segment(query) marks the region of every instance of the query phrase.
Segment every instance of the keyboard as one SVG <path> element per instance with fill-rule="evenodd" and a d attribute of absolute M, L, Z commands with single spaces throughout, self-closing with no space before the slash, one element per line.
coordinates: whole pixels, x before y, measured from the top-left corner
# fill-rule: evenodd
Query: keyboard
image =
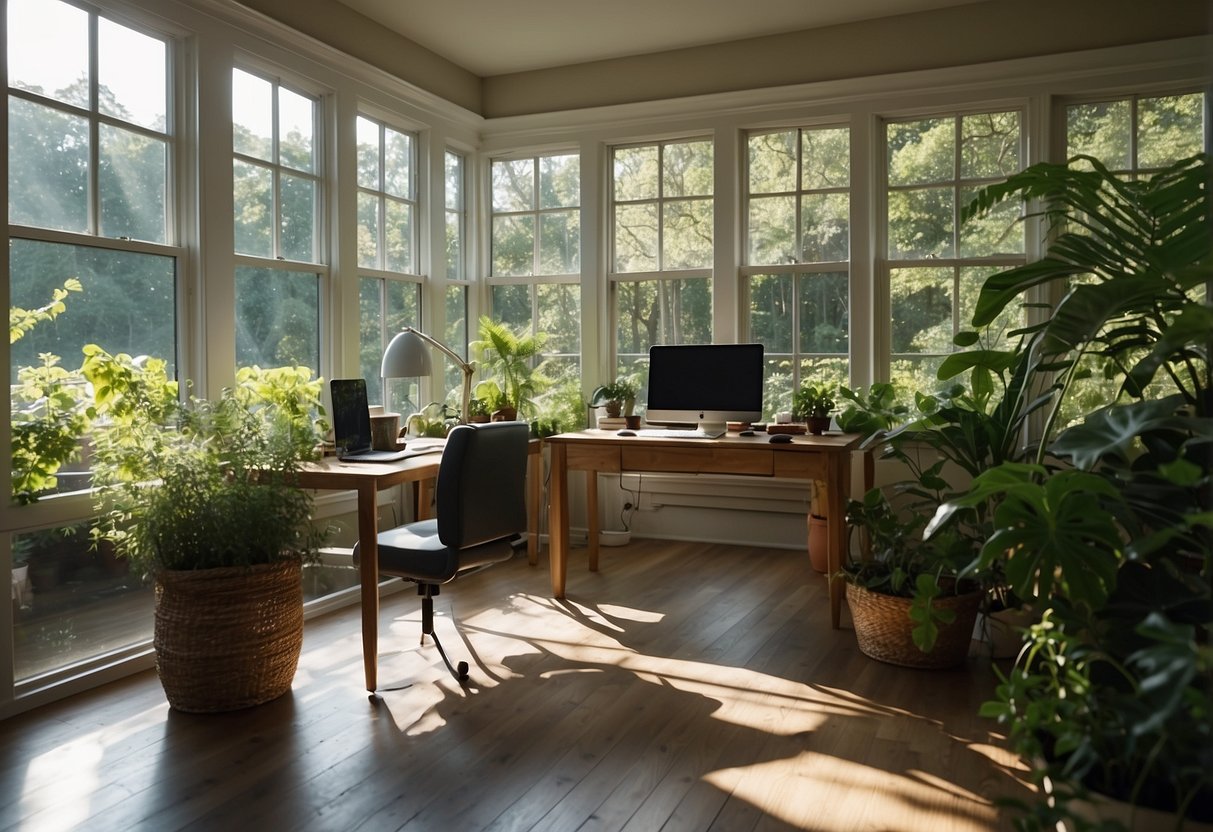
<path fill-rule="evenodd" d="M 646 428 L 636 431 L 637 435 L 643 437 L 685 439 L 713 439 L 721 437 L 724 432 L 708 432 L 698 429 L 673 429 Z"/>

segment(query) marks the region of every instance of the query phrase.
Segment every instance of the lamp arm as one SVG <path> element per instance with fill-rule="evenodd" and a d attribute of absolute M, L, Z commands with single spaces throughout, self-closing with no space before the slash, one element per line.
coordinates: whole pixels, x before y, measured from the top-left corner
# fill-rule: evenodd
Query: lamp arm
<path fill-rule="evenodd" d="M 458 366 L 463 375 L 462 392 L 462 406 L 460 414 L 460 421 L 466 423 L 469 417 L 469 409 L 471 394 L 471 380 L 476 368 L 473 364 L 466 361 L 450 348 L 435 338 L 414 328 L 408 327 L 412 332 L 425 342 L 442 353 Z"/>

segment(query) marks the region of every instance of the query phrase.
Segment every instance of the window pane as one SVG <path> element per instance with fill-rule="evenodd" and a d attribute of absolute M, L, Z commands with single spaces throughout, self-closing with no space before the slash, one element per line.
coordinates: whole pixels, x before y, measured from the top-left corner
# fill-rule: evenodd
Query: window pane
<path fill-rule="evenodd" d="M 29 103 L 15 97 L 9 97 L 9 219 L 12 223 L 79 232 L 88 231 L 88 210 L 89 132 L 87 119 L 64 114 L 43 106 Z"/>
<path fill-rule="evenodd" d="M 446 266 L 446 279 L 457 280 L 464 279 L 462 243 L 463 234 L 462 227 L 462 214 L 448 211 L 445 216 Z"/>
<path fill-rule="evenodd" d="M 166 146 L 164 142 L 136 133 L 102 124 L 99 128 L 100 146 L 99 190 L 101 203 L 100 232 L 103 236 L 121 237 L 162 243 L 166 241 L 166 192 L 167 170 Z"/>
<path fill-rule="evenodd" d="M 1020 135 L 1019 112 L 989 113 L 964 116 L 961 121 L 961 177 L 969 179 L 982 178 L 1003 178 L 1020 170 Z"/>
<path fill-rule="evenodd" d="M 383 279 L 363 277 L 359 279 L 359 362 L 360 374 L 366 381 L 367 386 L 368 402 L 379 403 L 383 402 L 382 389 L 382 381 L 380 374 L 382 354 L 386 347 L 384 326 Z M 388 332 L 387 336 L 389 340 L 393 333 Z"/>
<path fill-rule="evenodd" d="M 575 155 L 540 157 L 540 192 L 539 209 L 577 207 L 580 202 L 580 157 Z"/>
<path fill-rule="evenodd" d="M 493 218 L 492 260 L 493 264 L 492 274 L 496 276 L 515 276 L 532 274 L 534 267 L 534 216 L 498 216 Z"/>
<path fill-rule="evenodd" d="M 658 235 L 657 222 L 657 206 L 653 204 L 617 205 L 615 209 L 615 272 L 655 271 L 658 267 L 657 248 Z"/>
<path fill-rule="evenodd" d="M 802 165 L 802 188 L 807 189 L 840 188 L 850 187 L 849 169 L 850 157 L 849 128 L 808 129 L 803 132 L 802 139 L 803 160 Z"/>
<path fill-rule="evenodd" d="M 943 118 L 889 124 L 888 129 L 888 180 L 890 185 L 903 185 L 949 181 L 955 177 L 955 147 L 954 118 Z"/>
<path fill-rule="evenodd" d="M 269 169 L 259 165 L 233 160 L 234 184 L 235 248 L 238 253 L 268 257 L 273 255 L 272 223 L 273 219 L 272 188 L 272 175 Z"/>
<path fill-rule="evenodd" d="M 263 268 L 239 267 L 236 271 L 236 366 L 275 367 L 289 365 L 305 366 L 319 374 L 319 276 L 313 273 Z"/>
<path fill-rule="evenodd" d="M 537 331 L 547 333 L 549 337 L 544 350 L 546 354 L 554 353 L 580 355 L 580 325 L 581 321 L 580 288 L 579 284 L 540 284 L 536 286 L 538 317 L 536 324 Z"/>
<path fill-rule="evenodd" d="M 413 256 L 413 205 L 388 199 L 385 204 L 387 213 L 386 220 L 386 268 L 394 271 L 416 273 Z"/>
<path fill-rule="evenodd" d="M 167 123 L 166 43 L 100 17 L 98 24 L 98 80 L 101 90 L 98 106 L 101 112 L 152 129 L 165 131 Z"/>
<path fill-rule="evenodd" d="M 748 171 L 749 191 L 753 194 L 788 192 L 795 190 L 796 176 L 796 131 L 785 131 L 751 136 L 748 143 Z"/>
<path fill-rule="evenodd" d="M 154 596 L 152 587 L 130 572 L 127 560 L 115 556 L 109 543 L 93 544 L 85 523 L 13 535 L 14 578 L 14 680 L 20 682 L 95 657 L 148 641 L 152 635 Z"/>
<path fill-rule="evenodd" d="M 531 286 L 523 284 L 511 284 L 491 286 L 491 307 L 494 320 L 504 322 L 512 328 L 530 331 L 532 324 Z"/>
<path fill-rule="evenodd" d="M 1067 158 L 1080 154 L 1093 156 L 1113 170 L 1128 170 L 1130 166 L 1131 107 L 1128 99 L 1111 102 L 1100 102 L 1076 105 L 1067 108 Z"/>
<path fill-rule="evenodd" d="M 614 199 L 618 201 L 654 199 L 658 198 L 658 146 L 646 146 L 634 148 L 615 148 L 614 153 L 613 173 L 614 191 Z"/>
<path fill-rule="evenodd" d="M 835 387 L 849 382 L 848 374 L 849 370 L 847 360 L 842 358 L 806 357 L 800 360 L 798 385 L 806 383 Z"/>
<path fill-rule="evenodd" d="M 278 91 L 279 105 L 279 160 L 282 165 L 305 172 L 315 172 L 314 151 L 314 103 L 311 99 L 286 89 L 279 87 Z"/>
<path fill-rule="evenodd" d="M 11 346 L 12 374 L 9 381 L 16 382 L 16 367 L 40 365 L 39 354 L 48 352 L 61 357 L 66 366 L 79 367 L 84 344 L 96 343 L 112 353 L 155 356 L 168 361 L 170 377 L 175 375 L 176 343 L 175 318 L 175 259 L 170 257 L 17 239 L 10 242 L 11 305 L 27 309 L 41 307 L 49 301 L 53 291 L 71 277 L 78 277 L 84 290 L 70 294 L 64 302 L 67 309 L 54 324 L 37 326 Z"/>
<path fill-rule="evenodd" d="M 492 210 L 502 212 L 533 210 L 535 204 L 534 187 L 534 171 L 532 158 L 519 160 L 495 161 L 492 164 Z"/>
<path fill-rule="evenodd" d="M 903 268 L 892 270 L 890 277 L 891 336 L 892 352 L 896 354 L 917 353 L 947 353 L 952 350 L 953 328 L 953 272 L 951 268 Z"/>
<path fill-rule="evenodd" d="M 928 357 L 894 358 L 890 363 L 890 379 L 899 391 L 905 391 L 911 397 L 916 393 L 928 394 L 940 389 L 942 385 L 938 378 L 938 369 L 944 359 L 942 356 L 926 356 Z"/>
<path fill-rule="evenodd" d="M 616 282 L 614 290 L 616 302 L 616 351 L 621 364 L 629 357 L 646 357 L 650 346 L 663 342 L 660 338 L 657 281 Z"/>
<path fill-rule="evenodd" d="M 540 273 L 551 275 L 579 273 L 580 269 L 580 246 L 579 211 L 570 211 L 540 215 Z"/>
<path fill-rule="evenodd" d="M 1202 151 L 1204 97 L 1201 93 L 1187 95 L 1140 99 L 1138 110 L 1139 127 L 1138 144 L 1138 166 L 1144 168 L 1161 168 Z"/>
<path fill-rule="evenodd" d="M 273 89 L 270 81 L 237 69 L 232 70 L 233 146 L 235 152 L 266 161 L 273 161 L 272 137 L 273 133 Z"/>
<path fill-rule="evenodd" d="M 412 179 L 412 136 L 385 127 L 384 190 L 387 194 L 410 200 L 414 195 Z"/>
<path fill-rule="evenodd" d="M 802 274 L 798 278 L 799 312 L 799 339 L 798 352 L 803 353 L 836 353 L 844 355 L 848 354 L 849 306 L 848 272 Z"/>
<path fill-rule="evenodd" d="M 846 261 L 849 257 L 849 195 L 833 193 L 828 194 L 809 194 L 802 197 L 801 228 L 801 242 L 802 248 L 800 258 L 802 262 Z"/>
<path fill-rule="evenodd" d="M 359 115 L 356 120 L 356 133 L 357 183 L 359 187 L 380 190 L 380 125 Z"/>
<path fill-rule="evenodd" d="M 996 207 L 980 218 L 973 218 L 961 224 L 959 232 L 960 257 L 970 257 L 1015 254 L 1024 254 L 1024 230 L 1019 221 L 1022 211 L 1022 202 L 1009 200 Z M 968 205 L 976 196 L 979 188 L 961 188 L 961 204 Z"/>
<path fill-rule="evenodd" d="M 713 157 L 713 144 L 709 141 L 674 143 L 665 146 L 663 165 L 663 196 L 667 198 L 711 195 L 713 191 L 714 178 Z"/>
<path fill-rule="evenodd" d="M 990 267 L 965 267 L 960 269 L 960 292 L 958 314 L 958 328 L 971 329 L 973 316 L 981 287 L 986 278 L 1002 270 Z M 1007 348 L 1006 337 L 1007 333 L 1024 325 L 1023 311 L 1015 304 L 1010 304 L 987 328 L 983 345 L 993 349 Z"/>
<path fill-rule="evenodd" d="M 387 338 L 389 339 L 406 326 L 417 326 L 420 322 L 420 285 L 411 281 L 385 280 L 386 309 L 385 313 Z M 386 405 L 389 411 L 407 415 L 417 411 L 421 408 L 419 379 L 388 379 L 388 398 Z M 435 394 L 442 399 L 442 385 L 439 379 L 434 379 Z M 377 376 L 380 369 L 377 362 L 373 371 Z M 380 347 L 380 360 L 387 343 Z M 439 357 L 433 356 L 436 362 Z"/>
<path fill-rule="evenodd" d="M 8 83 L 14 87 L 38 93 L 59 101 L 88 107 L 87 85 L 89 72 L 88 14 L 80 9 L 57 0 L 8 0 Z"/>
<path fill-rule="evenodd" d="M 749 279 L 750 317 L 749 331 L 751 341 L 764 344 L 766 353 L 791 354 L 793 347 L 793 275 L 756 275 Z"/>
<path fill-rule="evenodd" d="M 797 386 L 793 374 L 791 357 L 787 355 L 774 355 L 768 348 L 764 353 L 763 419 L 774 421 L 777 413 L 791 411 L 793 389 Z"/>
<path fill-rule="evenodd" d="M 316 214 L 316 184 L 313 180 L 283 173 L 281 177 L 282 199 L 281 234 L 281 255 L 287 260 L 312 261 L 316 259 L 314 218 Z"/>
<path fill-rule="evenodd" d="M 617 354 L 622 357 L 647 355 L 648 347 L 655 344 L 711 343 L 711 312 L 710 281 L 705 278 L 690 279 L 667 279 L 636 282 L 621 282 L 616 285 L 617 313 Z"/>
<path fill-rule="evenodd" d="M 445 178 L 445 207 L 450 210 L 462 210 L 464 202 L 463 197 L 464 186 L 463 181 L 463 159 L 460 155 L 447 151 L 444 156 Z"/>
<path fill-rule="evenodd" d="M 663 203 L 663 221 L 664 229 L 662 259 L 662 269 L 710 268 L 712 264 L 713 206 L 711 200 L 679 200 Z"/>
<path fill-rule="evenodd" d="M 379 254 L 380 233 L 379 228 L 379 210 L 381 202 L 380 197 L 360 192 L 357 197 L 358 213 L 358 265 L 367 268 L 381 268 Z"/>
<path fill-rule="evenodd" d="M 753 265 L 778 264 L 795 262 L 795 196 L 776 196 L 772 197 L 759 197 L 750 199 L 748 217 L 749 263 Z"/>
<path fill-rule="evenodd" d="M 953 239 L 954 200 L 951 186 L 890 192 L 888 198 L 888 246 L 890 259 L 906 259 L 953 256 Z"/>
<path fill-rule="evenodd" d="M 447 286 L 445 297 L 445 318 L 446 322 L 444 343 L 458 354 L 466 359 L 468 338 L 467 323 L 467 287 L 462 285 Z M 444 361 L 446 385 L 448 389 L 461 389 L 462 373 L 452 362 Z"/>

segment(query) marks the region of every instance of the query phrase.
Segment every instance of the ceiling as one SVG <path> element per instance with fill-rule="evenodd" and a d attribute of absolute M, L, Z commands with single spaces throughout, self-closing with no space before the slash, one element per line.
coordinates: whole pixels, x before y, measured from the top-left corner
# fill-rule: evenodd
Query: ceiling
<path fill-rule="evenodd" d="M 481 0 L 339 0 L 343 4 L 481 77 L 710 44 L 965 4 L 984 0 L 725 0 Z"/>

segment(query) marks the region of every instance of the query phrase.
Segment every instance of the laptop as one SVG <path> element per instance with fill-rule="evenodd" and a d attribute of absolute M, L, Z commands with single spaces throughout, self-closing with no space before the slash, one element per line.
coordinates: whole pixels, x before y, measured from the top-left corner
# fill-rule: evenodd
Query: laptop
<path fill-rule="evenodd" d="M 382 451 L 372 449 L 370 419 L 366 383 L 364 378 L 351 379 L 331 379 L 330 384 L 334 437 L 338 458 L 343 461 L 380 463 L 395 461 L 423 454 L 442 451 L 443 442 L 411 443 L 407 449 L 392 451 Z"/>

